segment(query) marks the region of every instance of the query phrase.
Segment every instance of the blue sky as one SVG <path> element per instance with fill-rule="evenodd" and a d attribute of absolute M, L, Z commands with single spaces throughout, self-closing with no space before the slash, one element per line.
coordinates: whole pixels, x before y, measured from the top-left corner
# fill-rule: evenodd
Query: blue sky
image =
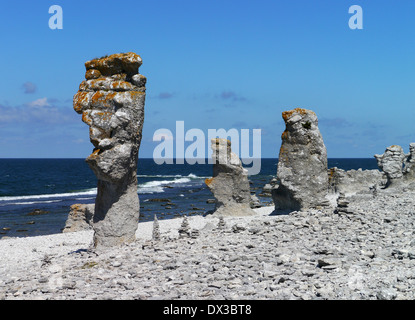
<path fill-rule="evenodd" d="M 143 139 L 139 157 L 151 157 L 158 142 L 151 141 L 156 129 L 167 128 L 174 133 L 176 121 L 185 121 L 185 129 L 253 129 L 262 129 L 262 157 L 277 157 L 284 125 L 281 113 L 299 106 L 316 112 L 329 157 L 371 157 L 393 144 L 400 144 L 407 153 L 409 144 L 415 141 L 415 1 L 364 0 L 344 1 L 297 0 L 283 1 L 206 0 L 62 1 L 16 1 L 3 2 L 0 14 L 0 31 L 1 35 L 0 66 L 2 73 L 0 89 L 0 158 L 20 157 L 85 158 L 92 152 L 92 145 L 89 141 L 88 127 L 72 109 L 72 99 L 84 77 L 86 61 L 101 55 L 132 51 L 138 53 L 144 61 L 139 71 L 148 78 Z M 48 26 L 50 5 L 59 4 L 63 10 L 63 30 L 51 30 Z M 348 23 L 351 14 L 347 11 L 351 5 L 360 5 L 363 10 L 363 30 L 350 30 Z"/>

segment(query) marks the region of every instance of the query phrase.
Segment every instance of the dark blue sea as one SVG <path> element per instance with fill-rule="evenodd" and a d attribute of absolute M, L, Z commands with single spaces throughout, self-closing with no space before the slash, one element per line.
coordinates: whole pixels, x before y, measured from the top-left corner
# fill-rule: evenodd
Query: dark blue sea
<path fill-rule="evenodd" d="M 14 237 L 22 237 L 60 233 L 64 227 L 71 205 L 77 203 L 95 203 L 97 179 L 83 159 L 0 159 L 0 238 L 5 236 Z M 153 220 L 154 214 L 160 219 L 168 219 L 183 215 L 201 215 L 214 208 L 214 204 L 207 203 L 207 199 L 213 199 L 212 195 L 205 185 L 204 180 L 212 176 L 212 165 L 208 164 L 181 165 L 157 164 L 151 159 L 140 159 L 138 166 L 138 192 L 140 200 L 140 222 Z M 251 190 L 257 194 L 261 194 L 262 188 L 276 173 L 278 159 L 261 159 L 261 170 L 259 174 L 250 176 Z M 376 159 L 329 159 L 328 168 L 335 167 L 347 170 L 354 169 L 377 169 Z M 265 205 L 273 203 L 271 198 L 259 196 L 261 203 Z"/>

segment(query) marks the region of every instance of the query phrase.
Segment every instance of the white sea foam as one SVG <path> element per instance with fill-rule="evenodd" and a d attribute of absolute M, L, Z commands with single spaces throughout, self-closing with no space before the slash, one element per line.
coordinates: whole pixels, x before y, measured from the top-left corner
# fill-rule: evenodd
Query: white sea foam
<path fill-rule="evenodd" d="M 44 194 L 40 195 L 11 196 L 6 196 L 0 197 L 0 207 L 2 202 L 9 202 L 5 205 L 15 204 L 16 205 L 21 205 L 41 203 L 50 203 L 60 201 L 56 200 L 39 201 L 37 200 L 56 198 L 76 197 L 83 196 L 96 196 L 97 192 L 97 188 L 93 188 L 84 191 L 69 193 Z M 187 176 L 177 175 L 138 175 L 138 177 L 144 177 L 148 178 L 152 177 L 157 178 L 173 178 L 173 180 L 167 180 L 151 181 L 143 183 L 138 185 L 138 194 L 145 194 L 160 193 L 164 192 L 163 186 L 175 184 L 185 184 L 195 179 L 203 179 L 207 177 L 200 177 L 192 173 Z M 93 199 L 93 197 L 89 198 L 76 198 L 76 200 L 80 200 Z M 13 201 L 18 201 L 20 202 L 9 203 Z"/>
<path fill-rule="evenodd" d="M 198 176 L 192 173 L 190 173 L 190 174 L 186 176 L 180 175 L 137 175 L 138 178 L 183 178 L 200 179 L 205 179 L 210 177 Z"/>
<path fill-rule="evenodd" d="M 151 181 L 141 184 L 138 187 L 138 193 L 144 194 L 145 193 L 160 193 L 164 192 L 164 190 L 163 186 L 174 184 L 185 184 L 191 181 L 191 179 L 189 178 L 180 178 L 173 180 L 169 180 Z"/>
<path fill-rule="evenodd" d="M 96 188 L 92 188 L 84 191 L 71 193 L 65 193 L 49 194 L 37 195 L 15 196 L 8 196 L 0 197 L 0 202 L 5 201 L 10 201 L 29 200 L 47 199 L 54 198 L 60 198 L 77 196 L 90 195 L 96 195 L 97 191 L 97 189 Z"/>
<path fill-rule="evenodd" d="M 50 200 L 48 201 L 37 201 L 21 202 L 16 202 L 12 204 L 17 205 L 26 205 L 42 203 L 42 204 L 45 203 L 53 203 L 62 201 L 60 200 Z"/>

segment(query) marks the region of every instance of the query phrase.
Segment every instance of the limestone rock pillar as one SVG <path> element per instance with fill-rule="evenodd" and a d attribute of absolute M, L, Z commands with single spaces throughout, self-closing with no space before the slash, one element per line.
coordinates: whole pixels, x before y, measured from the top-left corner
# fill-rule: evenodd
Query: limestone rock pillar
<path fill-rule="evenodd" d="M 235 153 L 231 152 L 231 142 L 226 139 L 215 138 L 211 140 L 211 147 L 213 151 L 212 158 L 214 162 L 213 169 L 213 177 L 205 180 L 206 184 L 215 197 L 215 208 L 214 215 L 223 216 L 244 216 L 257 214 L 250 208 L 251 196 L 247 170 L 243 168 L 240 159 Z"/>
<path fill-rule="evenodd" d="M 327 157 L 326 147 L 318 127 L 318 120 L 316 114 L 310 110 L 298 108 L 293 110 L 283 112 L 282 115 L 286 125 L 286 129 L 282 134 L 282 142 L 280 150 L 277 172 L 278 188 L 272 189 L 272 195 L 276 210 L 282 209 L 297 210 L 322 206 L 329 204 L 325 197 L 328 192 Z"/>
<path fill-rule="evenodd" d="M 138 225 L 139 213 L 139 200 L 137 192 L 137 163 L 144 118 L 145 88 L 146 78 L 137 71 L 142 63 L 141 57 L 134 53 L 115 54 L 85 62 L 86 75 L 73 99 L 74 110 L 82 116 L 82 121 L 89 125 L 90 142 L 95 146 L 92 154 L 85 160 L 98 178 L 98 188 L 92 225 L 95 232 L 94 237 L 95 246 L 112 246 L 135 240 L 135 233 Z"/>

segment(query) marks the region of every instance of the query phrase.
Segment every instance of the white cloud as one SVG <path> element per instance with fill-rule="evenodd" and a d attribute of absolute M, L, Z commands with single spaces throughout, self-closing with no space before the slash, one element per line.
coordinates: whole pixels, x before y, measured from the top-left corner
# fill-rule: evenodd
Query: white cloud
<path fill-rule="evenodd" d="M 27 105 L 31 107 L 41 107 L 50 106 L 50 105 L 47 100 L 49 100 L 45 97 L 43 98 L 41 98 L 28 103 Z"/>

